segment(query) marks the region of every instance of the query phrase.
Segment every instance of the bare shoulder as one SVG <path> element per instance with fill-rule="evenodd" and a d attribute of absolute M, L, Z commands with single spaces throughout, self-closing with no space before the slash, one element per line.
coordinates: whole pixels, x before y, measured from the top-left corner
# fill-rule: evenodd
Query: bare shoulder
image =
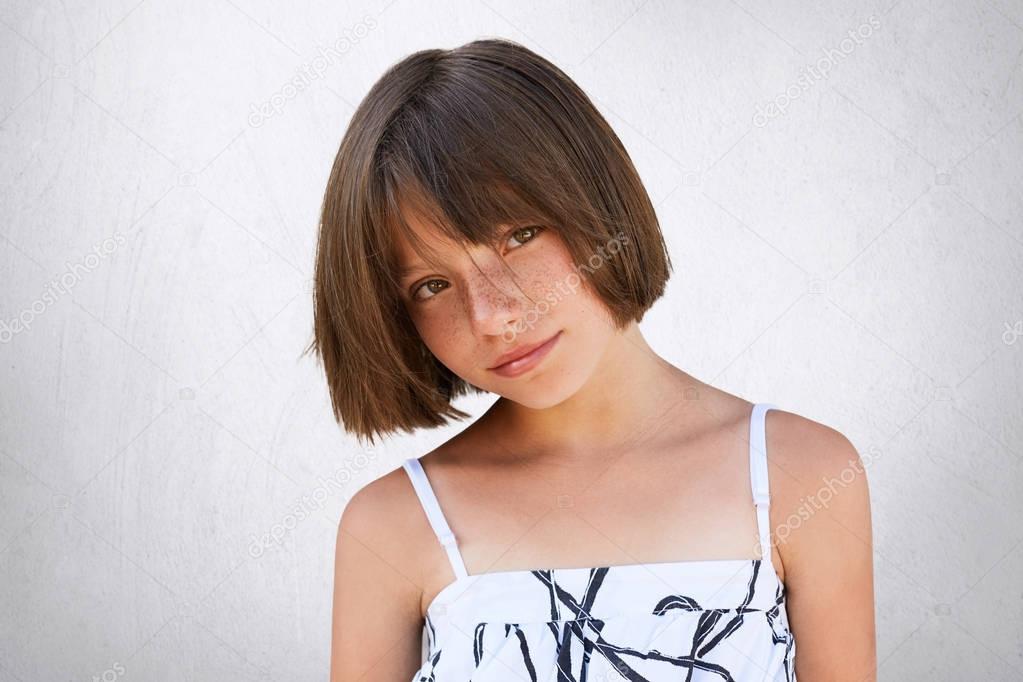
<path fill-rule="evenodd" d="M 786 575 L 798 580 L 805 572 L 820 570 L 822 557 L 831 557 L 837 561 L 871 552 L 870 508 L 866 468 L 856 448 L 844 434 L 834 428 L 794 413 L 772 408 L 765 417 L 771 501 L 772 532 L 775 537 Z"/>
<path fill-rule="evenodd" d="M 331 680 L 354 679 L 407 679 L 419 665 L 422 622 L 420 608 L 423 579 L 413 559 L 418 553 L 418 536 L 415 492 L 401 466 L 359 489 L 345 507 L 338 525 L 335 553 L 331 661 Z"/>
<path fill-rule="evenodd" d="M 422 585 L 414 562 L 409 561 L 410 550 L 421 538 L 419 503 L 404 467 L 399 467 L 363 486 L 351 497 L 342 514 L 338 527 L 338 553 L 352 559 L 352 570 L 377 570 L 384 568 L 386 572 L 403 574 L 409 581 Z M 366 557 L 367 554 L 375 556 L 375 560 L 357 561 L 356 557 Z"/>
<path fill-rule="evenodd" d="M 766 412 L 766 429 L 770 458 L 774 464 L 787 466 L 809 474 L 828 472 L 836 466 L 843 467 L 858 462 L 860 458 L 854 446 L 844 434 L 832 427 L 795 413 L 773 408 Z"/>
<path fill-rule="evenodd" d="M 767 444 L 771 492 L 771 532 L 783 565 L 787 614 L 798 642 L 795 669 L 798 678 L 876 680 L 877 662 L 871 512 L 865 464 L 848 438 L 834 428 L 783 410 L 768 410 L 766 418 Z"/>
<path fill-rule="evenodd" d="M 865 469 L 856 448 L 844 434 L 834 428 L 795 413 L 777 409 L 766 411 L 765 424 L 770 467 L 779 470 L 778 488 L 780 493 L 792 487 L 805 493 L 807 484 L 815 486 L 813 490 L 828 482 L 826 477 L 837 476 L 838 480 L 830 483 L 846 488 L 850 487 L 865 486 Z M 776 480 L 771 480 L 773 501 Z"/>

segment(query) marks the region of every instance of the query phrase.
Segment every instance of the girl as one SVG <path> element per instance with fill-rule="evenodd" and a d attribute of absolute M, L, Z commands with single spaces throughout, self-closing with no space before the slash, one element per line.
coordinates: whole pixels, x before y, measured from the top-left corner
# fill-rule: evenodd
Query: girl
<path fill-rule="evenodd" d="M 658 357 L 637 325 L 663 292 L 672 268 L 655 212 L 625 148 L 585 94 L 559 68 L 518 44 L 502 40 L 479 40 L 455 49 L 418 51 L 386 71 L 355 112 L 335 160 L 325 195 L 315 271 L 315 350 L 323 363 L 336 419 L 363 441 L 469 416 L 451 404 L 460 394 L 491 392 L 500 396 L 485 413 L 450 440 L 365 486 L 350 499 L 340 521 L 336 545 L 331 680 L 432 682 L 670 680 L 874 680 L 876 668 L 870 515 L 867 484 L 858 454 L 842 433 L 767 403 L 752 403 L 707 384 Z"/>

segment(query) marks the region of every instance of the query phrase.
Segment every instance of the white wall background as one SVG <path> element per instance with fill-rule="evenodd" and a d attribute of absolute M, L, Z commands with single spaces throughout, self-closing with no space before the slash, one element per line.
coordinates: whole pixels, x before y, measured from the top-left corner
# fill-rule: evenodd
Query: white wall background
<path fill-rule="evenodd" d="M 103 3 L 4 0 L 0 13 L 0 272 L 0 680 L 319 680 L 327 678 L 334 529 L 346 500 L 362 485 L 449 437 L 459 426 L 362 450 L 334 424 L 319 367 L 298 355 L 311 334 L 310 284 L 319 205 L 333 155 L 354 107 L 386 67 L 412 51 L 497 35 L 516 39 L 558 63 L 589 93 L 626 143 L 658 208 L 677 268 L 668 293 L 642 325 L 658 352 L 706 381 L 834 426 L 854 441 L 869 466 L 875 530 L 879 654 L 882 680 L 1023 679 L 1023 405 L 1023 1 L 796 2 L 367 2 L 236 0 L 111 0 Z M 489 401 L 463 404 L 477 415 Z"/>

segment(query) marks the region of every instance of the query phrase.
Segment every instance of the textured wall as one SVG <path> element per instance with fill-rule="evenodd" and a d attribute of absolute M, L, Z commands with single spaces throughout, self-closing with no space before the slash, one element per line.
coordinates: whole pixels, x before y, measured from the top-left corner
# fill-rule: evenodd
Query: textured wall
<path fill-rule="evenodd" d="M 0 270 L 0 680 L 179 680 L 326 679 L 334 534 L 341 509 L 358 487 L 452 435 L 456 427 L 361 450 L 333 424 L 320 368 L 299 353 L 310 338 L 310 284 L 318 209 L 330 165 L 353 107 L 387 66 L 417 48 L 454 46 L 487 34 L 515 38 L 557 62 L 588 91 L 627 145 L 656 204 L 677 266 L 667 294 L 642 323 L 653 346 L 670 361 L 723 388 L 830 424 L 850 437 L 869 466 L 875 530 L 879 653 L 882 680 L 1022 679 L 1023 675 L 1022 377 L 1023 370 L 1023 3 L 1016 1 L 740 2 L 542 2 L 352 3 L 252 0 L 113 0 L 101 3 L 5 0 L 0 9 Z M 488 400 L 463 403 L 478 414 Z"/>

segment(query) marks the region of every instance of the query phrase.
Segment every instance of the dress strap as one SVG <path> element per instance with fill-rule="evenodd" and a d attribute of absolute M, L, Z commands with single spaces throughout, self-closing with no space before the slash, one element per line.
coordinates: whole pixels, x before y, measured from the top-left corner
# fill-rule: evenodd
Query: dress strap
<path fill-rule="evenodd" d="M 749 452 L 751 483 L 754 503 L 756 507 L 761 559 L 770 566 L 772 559 L 772 548 L 770 538 L 770 525 L 769 514 L 770 498 L 767 459 L 766 428 L 766 412 L 771 409 L 778 409 L 773 403 L 755 403 L 752 410 L 750 424 Z"/>
<path fill-rule="evenodd" d="M 407 473 L 424 510 L 430 524 L 443 548 L 447 554 L 456 578 L 467 577 L 467 571 L 457 546 L 457 542 L 443 514 L 431 485 L 418 458 L 410 458 L 403 461 L 403 466 Z"/>

